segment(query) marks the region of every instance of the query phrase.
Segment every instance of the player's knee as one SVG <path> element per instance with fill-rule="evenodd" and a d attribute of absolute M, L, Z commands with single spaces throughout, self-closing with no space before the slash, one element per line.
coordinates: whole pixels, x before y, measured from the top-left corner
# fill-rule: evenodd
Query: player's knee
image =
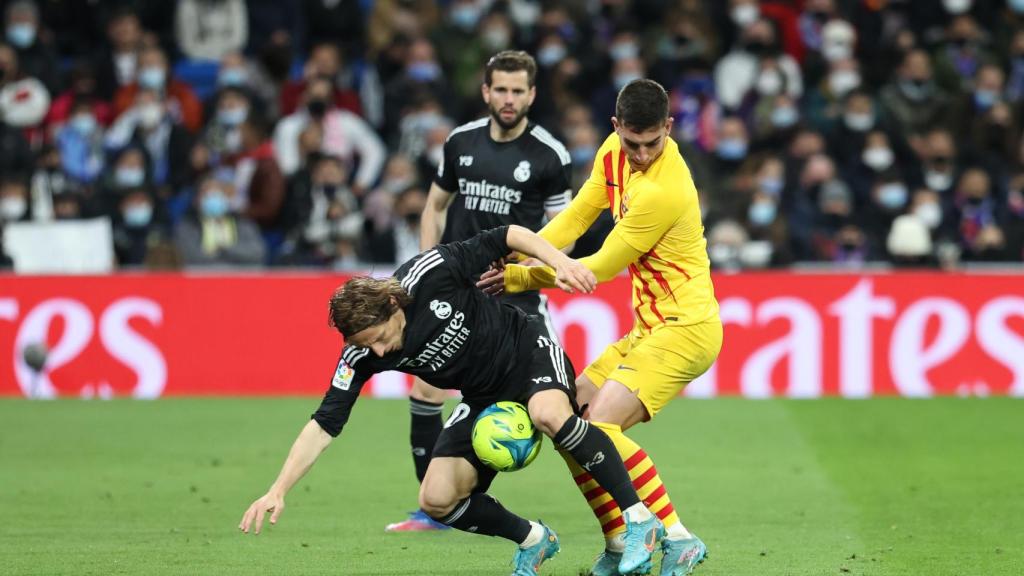
<path fill-rule="evenodd" d="M 531 403 L 529 409 L 531 419 L 535 426 L 548 437 L 553 438 L 558 432 L 572 414 L 568 401 L 560 402 L 548 401 L 546 402 Z"/>
<path fill-rule="evenodd" d="M 429 516 L 436 519 L 441 519 L 450 513 L 454 508 L 458 501 L 457 495 L 453 491 L 440 489 L 435 486 L 430 486 L 426 481 L 421 487 L 419 498 L 419 507 Z"/>

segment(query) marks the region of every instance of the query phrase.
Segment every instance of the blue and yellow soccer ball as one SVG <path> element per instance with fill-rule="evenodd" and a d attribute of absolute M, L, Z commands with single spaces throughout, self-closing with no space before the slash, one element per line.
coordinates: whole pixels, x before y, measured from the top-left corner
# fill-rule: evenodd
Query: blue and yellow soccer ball
<path fill-rule="evenodd" d="M 519 470 L 529 465 L 539 453 L 543 436 L 531 421 L 526 408 L 521 404 L 509 401 L 502 401 L 491 405 L 481 412 L 474 424 L 472 432 L 472 445 L 477 456 L 484 464 L 500 472 L 509 472 Z"/>

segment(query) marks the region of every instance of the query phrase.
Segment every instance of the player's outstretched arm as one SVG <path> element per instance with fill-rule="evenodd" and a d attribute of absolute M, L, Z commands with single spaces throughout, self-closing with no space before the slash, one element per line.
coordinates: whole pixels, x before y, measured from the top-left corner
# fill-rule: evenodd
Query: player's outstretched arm
<path fill-rule="evenodd" d="M 431 185 L 421 217 L 420 236 L 420 250 L 424 251 L 434 247 L 439 243 L 445 229 L 447 210 L 455 195 L 441 188 L 437 183 Z"/>
<path fill-rule="evenodd" d="M 554 282 L 556 286 L 568 292 L 580 291 L 586 293 L 592 292 L 596 286 L 597 280 L 593 273 L 577 261 L 570 258 L 551 244 L 533 232 L 521 226 L 513 225 L 508 229 L 507 244 L 509 248 L 540 260 L 549 266 L 554 270 Z"/>
<path fill-rule="evenodd" d="M 312 466 L 323 451 L 330 443 L 333 438 L 314 420 L 310 420 L 297 437 L 277 478 L 266 494 L 254 501 L 245 512 L 238 527 L 246 534 L 252 529 L 256 535 L 260 533 L 266 512 L 271 512 L 270 523 L 275 525 L 285 506 L 284 497 L 294 485 Z"/>

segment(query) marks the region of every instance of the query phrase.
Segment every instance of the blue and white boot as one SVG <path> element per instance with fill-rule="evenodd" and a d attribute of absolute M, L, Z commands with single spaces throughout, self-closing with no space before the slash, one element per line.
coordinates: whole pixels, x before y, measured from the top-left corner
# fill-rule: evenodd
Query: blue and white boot
<path fill-rule="evenodd" d="M 696 566 L 704 561 L 708 556 L 707 547 L 698 537 L 694 536 L 690 538 L 679 540 L 663 540 L 662 545 L 663 555 L 660 576 L 685 576 L 691 574 Z"/>
<path fill-rule="evenodd" d="M 514 568 L 512 576 L 537 576 L 539 570 L 542 563 L 556 555 L 560 549 L 559 541 L 556 533 L 541 522 L 540 524 L 544 531 L 540 542 L 527 548 L 518 548 L 513 560 Z"/>

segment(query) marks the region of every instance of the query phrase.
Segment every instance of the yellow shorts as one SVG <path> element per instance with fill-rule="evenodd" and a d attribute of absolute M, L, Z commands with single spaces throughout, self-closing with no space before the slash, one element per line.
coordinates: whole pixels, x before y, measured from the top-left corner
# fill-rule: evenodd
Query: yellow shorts
<path fill-rule="evenodd" d="M 598 359 L 591 363 L 583 372 L 599 389 L 608 379 L 619 382 L 636 393 L 651 418 L 657 413 L 689 383 L 709 369 L 717 358 L 721 348 L 723 337 L 722 324 L 716 321 L 684 326 L 664 325 L 647 335 L 632 331 L 616 342 L 608 346 Z"/>

